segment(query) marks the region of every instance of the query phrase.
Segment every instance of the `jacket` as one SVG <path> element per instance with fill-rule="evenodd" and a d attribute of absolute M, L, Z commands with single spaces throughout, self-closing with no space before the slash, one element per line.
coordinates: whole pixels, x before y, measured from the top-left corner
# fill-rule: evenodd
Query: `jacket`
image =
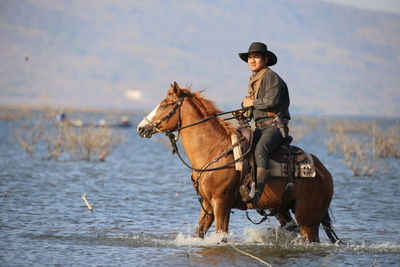
<path fill-rule="evenodd" d="M 262 80 L 256 97 L 253 102 L 254 107 L 253 114 L 254 122 L 259 123 L 271 119 L 266 112 L 272 112 L 277 114 L 290 121 L 290 117 L 289 108 L 290 102 L 288 88 L 286 84 L 280 76 L 270 69 L 266 73 Z"/>

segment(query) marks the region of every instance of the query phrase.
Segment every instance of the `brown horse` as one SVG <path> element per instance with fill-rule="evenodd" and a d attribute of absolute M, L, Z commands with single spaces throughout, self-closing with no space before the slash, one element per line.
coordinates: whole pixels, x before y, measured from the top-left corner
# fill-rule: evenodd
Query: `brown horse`
<path fill-rule="evenodd" d="M 204 172 L 192 171 L 192 179 L 198 177 L 197 190 L 202 199 L 202 205 L 195 234 L 198 237 L 203 237 L 214 221 L 216 233 L 228 233 L 228 229 L 231 208 L 235 208 L 243 210 L 254 209 L 253 204 L 242 202 L 239 192 L 240 182 L 240 174 L 230 162 L 234 161 L 233 153 L 228 153 L 224 157 L 220 157 L 231 145 L 231 135 L 235 132 L 235 128 L 230 124 L 216 117 L 198 124 L 196 123 L 220 112 L 212 102 L 202 97 L 201 92 L 192 92 L 188 89 L 181 89 L 175 82 L 169 90 L 166 97 L 137 127 L 138 134 L 142 137 L 150 138 L 155 133 L 180 129 L 179 134 L 183 147 L 192 166 L 197 169 L 210 168 L 227 165 L 229 166 L 218 170 Z M 335 243 L 338 239 L 332 230 L 328 210 L 333 194 L 333 184 L 331 174 L 317 158 L 313 156 L 314 163 L 316 168 L 316 178 L 295 178 L 294 187 L 289 196 L 281 203 L 286 184 L 285 179 L 277 177 L 270 177 L 257 204 L 257 208 L 268 209 L 280 209 L 276 216 L 282 226 L 293 222 L 290 211 L 294 213 L 302 237 L 309 242 L 319 242 L 319 227 L 322 223 L 331 241 Z"/>

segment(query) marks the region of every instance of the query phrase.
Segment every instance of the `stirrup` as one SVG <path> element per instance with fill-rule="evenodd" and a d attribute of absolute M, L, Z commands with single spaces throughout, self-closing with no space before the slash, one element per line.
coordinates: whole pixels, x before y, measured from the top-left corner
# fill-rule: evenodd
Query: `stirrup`
<path fill-rule="evenodd" d="M 248 189 L 246 186 L 247 185 L 241 185 L 239 189 L 239 191 L 242 197 L 242 201 L 245 202 L 249 202 L 254 198 L 256 191 L 255 187 L 255 183 L 253 182 L 252 181 L 250 192 Z"/>

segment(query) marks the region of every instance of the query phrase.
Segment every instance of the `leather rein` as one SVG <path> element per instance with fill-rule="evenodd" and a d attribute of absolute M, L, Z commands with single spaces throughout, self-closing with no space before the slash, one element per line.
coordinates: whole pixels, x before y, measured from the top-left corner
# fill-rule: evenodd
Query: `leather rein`
<path fill-rule="evenodd" d="M 212 164 L 216 162 L 223 157 L 227 156 L 232 150 L 244 140 L 240 139 L 236 143 L 229 147 L 227 151 L 224 152 L 213 160 L 207 164 L 201 169 L 196 168 L 187 163 L 182 157 L 178 149 L 177 143 L 179 139 L 179 134 L 181 130 L 195 126 L 208 121 L 214 118 L 231 113 L 233 113 L 247 110 L 247 108 L 238 109 L 226 112 L 217 113 L 193 123 L 185 126 L 181 126 L 181 107 L 184 101 L 185 97 L 190 97 L 193 95 L 182 92 L 172 108 L 166 115 L 154 123 L 146 117 L 144 118 L 153 128 L 153 132 L 164 132 L 169 139 L 171 143 L 172 149 L 173 154 L 177 154 L 182 163 L 191 170 L 199 172 L 214 171 L 223 169 L 243 159 L 250 153 L 251 149 L 251 143 L 248 150 L 239 158 L 230 162 L 219 167 L 213 168 L 207 168 Z M 170 130 L 161 130 L 158 128 L 161 123 L 171 118 L 178 111 L 178 125 L 176 129 Z M 223 120 L 228 120 L 237 118 L 242 116 L 233 115 L 233 116 Z M 178 132 L 178 136 L 176 138 L 173 132 Z"/>

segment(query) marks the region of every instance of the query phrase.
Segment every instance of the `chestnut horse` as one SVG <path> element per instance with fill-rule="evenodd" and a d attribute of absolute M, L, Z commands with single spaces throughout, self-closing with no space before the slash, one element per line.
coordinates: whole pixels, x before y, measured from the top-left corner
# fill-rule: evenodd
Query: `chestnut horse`
<path fill-rule="evenodd" d="M 253 204 L 243 202 L 239 193 L 240 181 L 240 174 L 231 163 L 234 159 L 232 152 L 220 157 L 231 145 L 231 135 L 235 132 L 235 128 L 229 123 L 213 116 L 220 112 L 212 102 L 202 97 L 201 92 L 192 92 L 188 89 L 179 88 L 178 84 L 174 83 L 169 90 L 165 99 L 161 101 L 151 113 L 141 121 L 137 128 L 138 134 L 142 137 L 150 138 L 154 134 L 158 132 L 165 132 L 177 130 L 187 157 L 194 169 L 214 169 L 220 166 L 228 166 L 221 169 L 204 172 L 192 171 L 192 179 L 198 177 L 197 190 L 202 199 L 202 205 L 195 233 L 196 237 L 203 237 L 214 221 L 216 233 L 228 233 L 228 228 L 230 217 L 230 212 L 232 208 L 244 210 L 249 209 L 254 209 Z M 280 207 L 276 216 L 282 227 L 294 222 L 290 214 L 290 210 L 294 213 L 301 236 L 308 242 L 319 242 L 319 227 L 322 223 L 331 241 L 335 243 L 338 239 L 331 226 L 328 210 L 333 194 L 333 184 L 331 174 L 316 157 L 312 155 L 316 170 L 316 178 L 294 178 L 294 187 L 289 196 L 285 197 L 285 202 L 281 203 L 286 184 L 284 178 L 276 177 L 270 177 L 257 204 L 257 209 L 276 209 Z M 210 116 L 214 118 L 206 120 Z M 205 120 L 197 124 L 201 120 Z"/>

